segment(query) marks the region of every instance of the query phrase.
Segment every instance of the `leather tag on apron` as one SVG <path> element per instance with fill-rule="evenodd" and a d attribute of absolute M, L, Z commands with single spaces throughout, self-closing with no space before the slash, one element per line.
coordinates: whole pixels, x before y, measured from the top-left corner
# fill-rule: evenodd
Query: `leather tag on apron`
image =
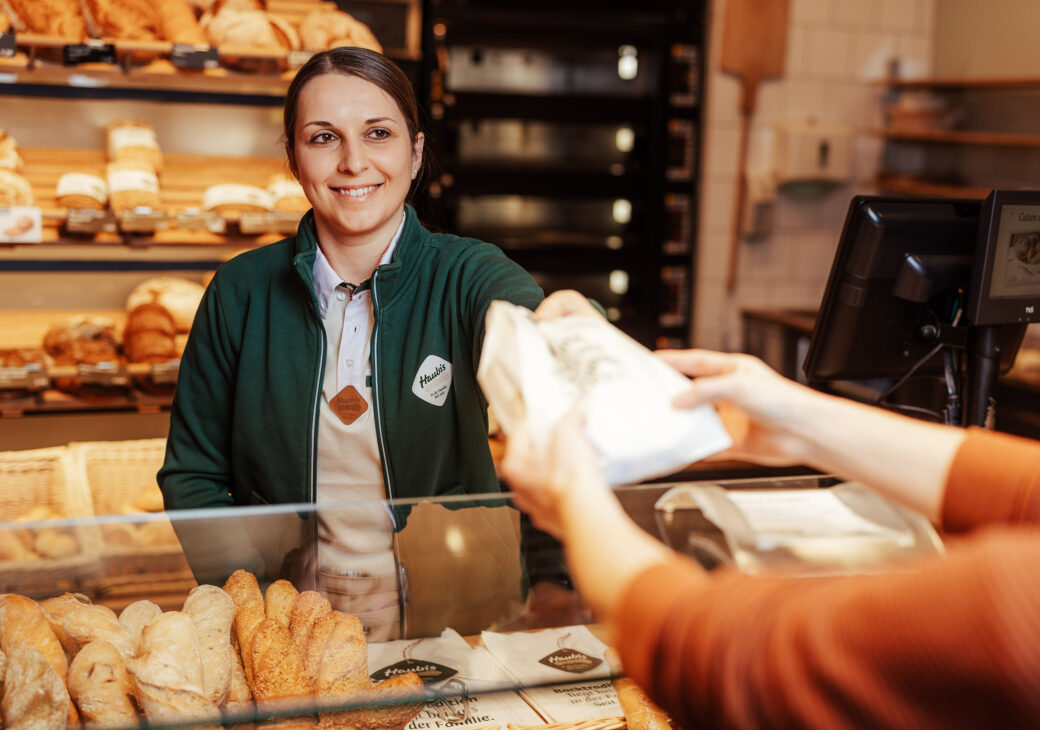
<path fill-rule="evenodd" d="M 361 395 L 353 385 L 348 385 L 333 397 L 329 404 L 332 410 L 344 424 L 350 425 L 368 409 L 368 403 Z"/>

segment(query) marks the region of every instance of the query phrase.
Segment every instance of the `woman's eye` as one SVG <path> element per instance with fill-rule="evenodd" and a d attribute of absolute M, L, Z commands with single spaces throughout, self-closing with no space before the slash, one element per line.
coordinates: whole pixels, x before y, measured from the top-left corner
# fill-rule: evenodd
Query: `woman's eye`
<path fill-rule="evenodd" d="M 323 131 L 314 135 L 311 139 L 312 143 L 320 144 L 324 144 L 330 142 L 334 140 L 334 135 L 327 131 Z"/>
<path fill-rule="evenodd" d="M 379 140 L 386 139 L 391 136 L 391 132 L 384 128 L 377 128 L 372 130 L 369 134 L 372 137 Z"/>

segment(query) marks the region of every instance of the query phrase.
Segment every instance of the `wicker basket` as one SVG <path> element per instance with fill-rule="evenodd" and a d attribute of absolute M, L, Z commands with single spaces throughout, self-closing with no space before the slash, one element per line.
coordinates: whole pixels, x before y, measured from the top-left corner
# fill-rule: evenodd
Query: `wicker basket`
<path fill-rule="evenodd" d="M 94 515 L 122 515 L 143 496 L 160 497 L 155 475 L 162 463 L 165 450 L 165 439 L 152 439 L 106 442 L 76 442 L 68 445 L 77 469 L 88 487 Z M 110 530 L 119 526 L 140 537 L 151 527 L 169 529 L 169 522 L 164 519 L 159 525 L 154 517 L 127 517 L 118 521 L 101 520 L 98 530 L 103 569 L 97 580 L 97 589 L 102 595 L 123 594 L 137 590 L 160 591 L 166 586 L 172 588 L 192 584 L 193 578 L 182 549 L 171 533 L 169 542 L 158 544 L 137 543 L 130 545 L 114 542 Z"/>
<path fill-rule="evenodd" d="M 63 557 L 16 558 L 0 561 L 0 592 L 10 592 L 40 598 L 84 590 L 90 579 L 100 570 L 99 549 L 95 532 L 87 525 L 57 524 L 51 527 L 38 521 L 32 530 L 17 522 L 35 508 L 46 507 L 68 518 L 89 517 L 92 513 L 91 501 L 85 484 L 78 476 L 68 449 L 63 446 L 25 451 L 0 452 L 0 530 L 5 541 L 18 540 L 25 546 L 39 547 L 39 540 L 47 530 L 55 530 L 48 536 L 74 537 L 76 553 Z"/>

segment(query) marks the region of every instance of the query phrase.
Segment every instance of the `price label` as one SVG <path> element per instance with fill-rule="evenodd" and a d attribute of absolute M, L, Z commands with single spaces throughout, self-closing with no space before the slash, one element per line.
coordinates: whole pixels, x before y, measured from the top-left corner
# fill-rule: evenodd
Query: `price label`
<path fill-rule="evenodd" d="M 220 64 L 218 50 L 212 46 L 204 45 L 179 44 L 174 43 L 171 52 L 170 61 L 176 67 L 188 70 L 202 70 L 218 68 Z"/>
<path fill-rule="evenodd" d="M 69 209 L 65 225 L 66 231 L 71 234 L 95 234 L 101 232 L 114 232 L 118 229 L 115 217 L 110 211 L 87 209 L 74 209 Z"/>
<path fill-rule="evenodd" d="M 270 212 L 247 212 L 240 215 L 239 224 L 239 230 L 244 235 L 256 235 L 270 232 L 290 235 L 297 232 L 302 213 Z"/>
<path fill-rule="evenodd" d="M 30 206 L 14 206 L 7 208 L 0 208 L 0 242 L 15 243 L 42 243 L 42 216 L 40 207 Z"/>
<path fill-rule="evenodd" d="M 152 381 L 157 384 L 174 384 L 176 383 L 180 360 L 178 359 L 162 363 L 157 363 L 152 365 L 151 374 Z"/>
<path fill-rule="evenodd" d="M 138 207 L 128 211 L 120 211 L 119 216 L 119 227 L 125 232 L 145 233 L 168 229 L 170 225 L 170 219 L 164 211 L 157 211 L 147 207 Z"/>
<path fill-rule="evenodd" d="M 92 40 L 88 40 L 85 44 L 68 44 L 63 47 L 63 57 L 65 66 L 76 65 L 84 63 L 100 63 L 117 64 L 115 44 Z"/>
<path fill-rule="evenodd" d="M 0 33 L 0 57 L 5 58 L 10 58 L 16 55 L 17 49 L 15 35 L 12 31 L 7 33 Z"/>
<path fill-rule="evenodd" d="M 82 363 L 77 365 L 77 377 L 82 382 L 100 385 L 123 386 L 130 384 L 126 368 L 115 362 L 108 361 L 91 365 Z"/>
<path fill-rule="evenodd" d="M 178 213 L 176 219 L 177 228 L 184 230 L 205 230 L 217 234 L 225 234 L 227 229 L 227 222 L 223 217 L 213 211 L 200 211 L 196 209 L 188 209 Z"/>
<path fill-rule="evenodd" d="M 32 364 L 22 367 L 0 367 L 0 389 L 29 389 L 36 390 L 45 389 L 49 384 L 49 379 L 47 375 L 38 364 Z"/>

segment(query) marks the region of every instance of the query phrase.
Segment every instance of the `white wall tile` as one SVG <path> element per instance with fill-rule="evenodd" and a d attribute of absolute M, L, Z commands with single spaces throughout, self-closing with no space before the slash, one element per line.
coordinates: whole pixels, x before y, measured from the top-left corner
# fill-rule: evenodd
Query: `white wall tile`
<path fill-rule="evenodd" d="M 834 0 L 832 11 L 835 23 L 841 27 L 853 29 L 859 29 L 872 26 L 877 23 L 878 7 L 878 0 Z"/>
<path fill-rule="evenodd" d="M 790 22 L 794 24 L 808 24 L 823 25 L 830 22 L 832 15 L 831 0 L 792 0 L 790 8 Z"/>
<path fill-rule="evenodd" d="M 795 26 L 789 30 L 787 41 L 784 72 L 786 78 L 796 78 L 807 74 L 809 70 L 809 45 L 810 31 L 803 27 Z"/>
<path fill-rule="evenodd" d="M 851 34 L 847 31 L 826 28 L 809 31 L 809 62 L 808 76 L 815 78 L 844 78 L 850 74 Z"/>
<path fill-rule="evenodd" d="M 921 30 L 918 26 L 919 21 L 918 8 L 919 0 L 882 0 L 879 18 L 882 29 L 888 31 L 905 32 Z"/>

